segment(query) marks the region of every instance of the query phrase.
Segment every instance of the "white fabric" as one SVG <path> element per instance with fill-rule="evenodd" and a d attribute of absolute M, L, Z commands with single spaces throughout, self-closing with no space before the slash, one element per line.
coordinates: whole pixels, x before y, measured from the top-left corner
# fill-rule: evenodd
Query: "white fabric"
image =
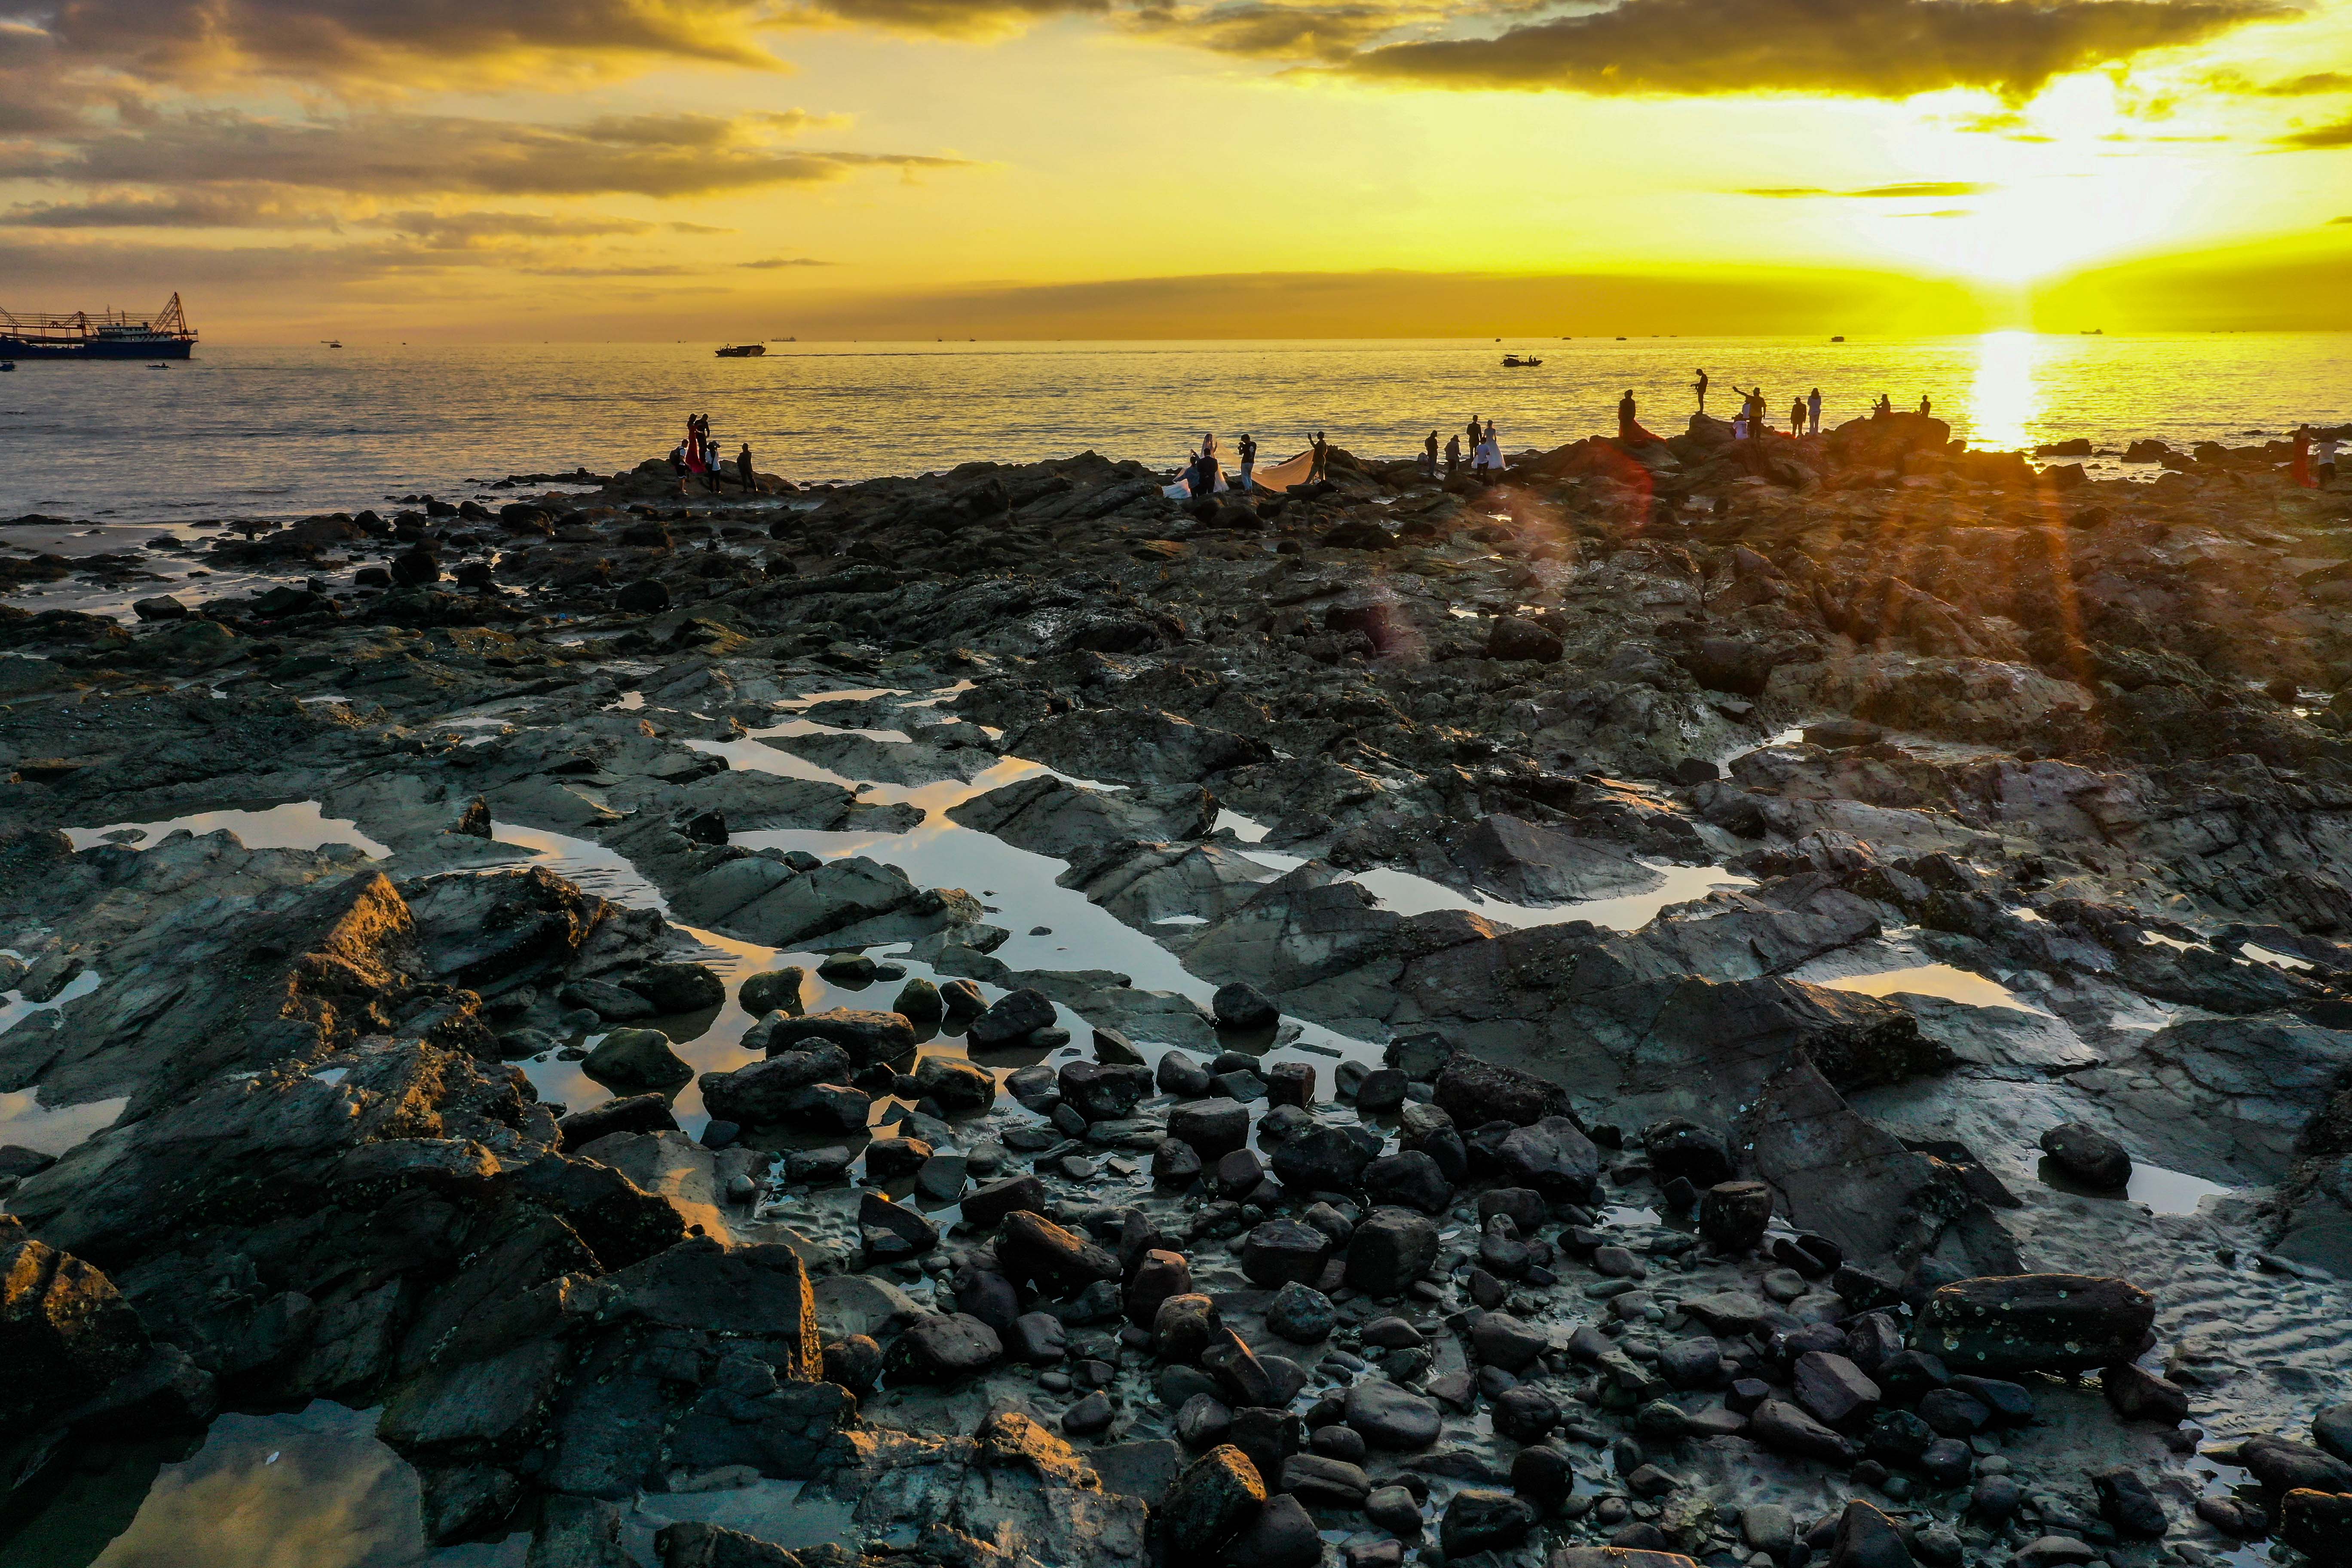
<path fill-rule="evenodd" d="M 1310 449 L 1277 464 L 1255 468 L 1252 474 L 1253 487 L 1279 493 L 1306 483 L 1312 468 L 1313 457 Z"/>
<path fill-rule="evenodd" d="M 1191 471 L 1192 466 L 1188 464 L 1175 482 L 1163 488 L 1162 495 L 1168 499 L 1182 500 L 1192 498 L 1193 493 L 1190 480 L 1183 476 Z M 1213 465 L 1215 476 L 1211 493 L 1226 493 L 1229 489 L 1221 467 Z"/>

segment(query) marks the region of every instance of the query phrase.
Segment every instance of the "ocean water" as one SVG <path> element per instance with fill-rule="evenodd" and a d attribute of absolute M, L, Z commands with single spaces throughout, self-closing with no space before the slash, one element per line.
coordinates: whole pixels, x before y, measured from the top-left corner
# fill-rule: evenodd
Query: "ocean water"
<path fill-rule="evenodd" d="M 1714 378 L 1708 408 L 1728 408 L 1731 384 L 1763 384 L 1777 424 L 1794 395 L 1819 385 L 1827 425 L 1863 413 L 1882 391 L 1907 409 L 1924 394 L 1972 445 L 2000 449 L 2083 436 L 2117 454 L 2134 437 L 2244 442 L 2314 423 L 2352 420 L 2352 334 L 2223 334 L 2110 337 L 2005 334 L 1854 342 L 1761 338 L 1130 342 L 772 343 L 761 359 L 716 359 L 710 344 L 263 347 L 199 345 L 194 359 L 175 364 L 25 363 L 0 381 L 0 520 L 29 511 L 122 522 L 281 517 L 374 505 L 417 491 L 456 499 L 509 473 L 614 470 L 668 451 L 690 413 L 706 413 L 728 455 L 748 438 L 761 468 L 801 481 L 918 472 L 979 458 L 1023 462 L 1092 450 L 1173 468 L 1202 432 L 1255 432 L 1269 462 L 1297 452 L 1316 429 L 1360 455 L 1409 456 L 1432 427 L 1444 438 L 1475 414 L 1494 419 L 1507 452 L 1614 429 L 1616 398 L 1630 387 L 1650 428 L 1672 434 L 1688 418 L 1695 366 Z M 1541 355 L 1538 368 L 1504 369 L 1504 352 Z"/>

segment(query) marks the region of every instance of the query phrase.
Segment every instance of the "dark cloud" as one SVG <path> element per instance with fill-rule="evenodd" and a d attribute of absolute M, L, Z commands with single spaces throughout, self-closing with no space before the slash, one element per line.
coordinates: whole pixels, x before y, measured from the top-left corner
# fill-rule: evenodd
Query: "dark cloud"
<path fill-rule="evenodd" d="M 1066 15 L 1104 16 L 1112 10 L 1109 0 L 793 0 L 781 16 L 808 24 L 845 24 L 960 37 L 986 37 L 1001 36 L 1042 20 Z"/>
<path fill-rule="evenodd" d="M 251 73 L 394 77 L 407 82 L 437 63 L 494 72 L 555 56 L 591 60 L 599 56 L 677 58 L 773 69 L 779 62 L 748 39 L 755 10 L 746 0 L 57 0 L 46 26 L 74 62 L 110 65 L 148 79 L 186 81 Z"/>
<path fill-rule="evenodd" d="M 1365 46 L 1415 18 L 1413 14 L 1387 5 L 1303 5 L 1231 4 L 1207 7 L 1148 6 L 1135 16 L 1129 26 L 1138 30 L 1215 52 L 1256 58 L 1339 61 L 1349 59 Z"/>
<path fill-rule="evenodd" d="M 336 215 L 304 205 L 281 191 L 234 189 L 117 193 L 73 202 L 18 204 L 0 214 L 0 225 L 21 227 L 90 229 L 131 227 L 206 228 L 305 228 L 334 226 Z"/>
<path fill-rule="evenodd" d="M 1513 26 L 1496 37 L 1417 41 L 1376 47 L 1339 68 L 1356 79 L 1465 89 L 1566 90 L 1595 94 L 1703 95 L 1791 92 L 1895 99 L 1952 88 L 1979 89 L 2021 102 L 2058 76 L 2170 46 L 2195 42 L 2247 23 L 2289 14 L 2265 0 L 1622 0 L 1607 10 Z"/>
<path fill-rule="evenodd" d="M 592 216 L 563 216 L 504 212 L 473 212 L 442 214 L 416 211 L 391 214 L 378 220 L 396 232 L 439 247 L 467 247 L 500 240 L 631 236 L 647 234 L 661 226 L 641 220 Z"/>
<path fill-rule="evenodd" d="M 2352 147 L 2352 119 L 2328 125 L 2289 133 L 2273 139 L 2276 145 L 2297 150 L 2332 150 Z"/>
<path fill-rule="evenodd" d="M 738 263 L 739 268 L 759 270 L 825 267 L 835 265 L 832 262 L 808 258 L 774 258 Z"/>
<path fill-rule="evenodd" d="M 684 113 L 607 118 L 575 125 L 543 125 L 450 116 L 378 114 L 328 121 L 284 122 L 225 111 L 173 117 L 146 130 L 87 134 L 53 152 L 26 146 L 0 150 L 0 177 L 182 187 L 222 182 L 251 182 L 369 195 L 455 193 L 499 196 L 575 196 L 616 194 L 679 197 L 839 180 L 868 169 L 915 171 L 963 166 L 960 160 L 919 155 L 805 150 L 779 145 L 776 138 L 812 122 L 798 112 L 727 117 Z"/>
<path fill-rule="evenodd" d="M 2255 89 L 2260 95 L 2276 97 L 2312 96 L 2352 91 L 2352 74 L 2338 72 L 2319 72 L 2268 83 Z"/>
<path fill-rule="evenodd" d="M 1737 194 L 1753 196 L 1783 199 L 1830 197 L 1854 199 L 1908 199 L 1964 196 L 1984 194 L 1997 187 L 1972 182 L 1911 182 L 1843 190 L 1811 187 L 1766 187 L 1744 189 Z"/>

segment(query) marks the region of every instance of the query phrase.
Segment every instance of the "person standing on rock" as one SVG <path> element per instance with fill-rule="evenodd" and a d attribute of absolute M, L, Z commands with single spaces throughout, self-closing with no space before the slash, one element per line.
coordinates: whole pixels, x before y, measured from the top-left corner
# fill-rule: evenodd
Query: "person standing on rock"
<path fill-rule="evenodd" d="M 1328 446 L 1324 434 L 1318 431 L 1314 434 L 1311 442 L 1312 459 L 1307 483 L 1328 482 Z"/>
<path fill-rule="evenodd" d="M 2306 425 L 2296 428 L 2293 437 L 2293 453 L 2290 468 L 2290 476 L 2294 483 L 2301 488 L 2315 488 L 2311 463 L 2313 442 L 2311 427 Z"/>
<path fill-rule="evenodd" d="M 1696 395 L 1698 413 L 1705 413 L 1706 397 L 1709 381 L 1707 374 L 1702 366 L 1695 370 L 1697 379 L 1693 384 L 1693 389 Z"/>
<path fill-rule="evenodd" d="M 1745 425 L 1744 439 L 1759 439 L 1765 426 L 1767 404 L 1759 384 L 1754 388 L 1743 392 L 1733 383 L 1734 391 L 1742 395 L 1743 401 L 1738 423 Z"/>
<path fill-rule="evenodd" d="M 1928 395 L 1923 395 L 1919 402 L 1918 414 L 1922 418 L 1931 416 L 1932 405 Z"/>
<path fill-rule="evenodd" d="M 1632 389 L 1625 389 L 1617 406 L 1618 426 L 1618 437 L 1621 442 L 1633 439 L 1633 434 L 1638 427 L 1636 398 Z"/>
<path fill-rule="evenodd" d="M 1422 470 L 1425 478 L 1434 479 L 1437 473 L 1439 445 L 1436 432 L 1433 428 L 1424 440 Z"/>
<path fill-rule="evenodd" d="M 1478 416 L 1473 415 L 1465 431 L 1467 448 L 1473 454 L 1474 461 L 1475 452 L 1482 440 L 1481 422 Z"/>
<path fill-rule="evenodd" d="M 681 500 L 687 499 L 688 493 L 687 478 L 688 468 L 686 441 L 682 439 L 673 449 L 669 458 L 677 483 L 678 495 Z"/>
<path fill-rule="evenodd" d="M 1800 396 L 1792 401 L 1790 412 L 1790 432 L 1792 437 L 1801 437 L 1805 434 L 1806 425 L 1807 405 L 1803 397 Z"/>
<path fill-rule="evenodd" d="M 1450 436 L 1444 449 L 1445 468 L 1445 477 L 1449 481 L 1457 477 L 1461 467 L 1463 454 L 1460 434 Z"/>
<path fill-rule="evenodd" d="M 737 460 L 739 476 L 746 493 L 756 493 L 758 487 L 751 449 L 746 441 L 741 445 Z"/>
<path fill-rule="evenodd" d="M 1822 395 L 1817 385 L 1811 390 L 1805 401 L 1809 416 L 1810 434 L 1816 436 L 1820 435 Z"/>
<path fill-rule="evenodd" d="M 2331 433 L 2318 438 L 2313 450 L 2316 461 L 2315 470 L 2315 488 L 2332 489 L 2336 476 L 2340 438 Z"/>
<path fill-rule="evenodd" d="M 1240 438 L 1236 449 L 1240 463 L 1240 489 L 1245 492 L 1250 489 L 1255 460 L 1257 448 L 1252 434 L 1245 432 Z"/>

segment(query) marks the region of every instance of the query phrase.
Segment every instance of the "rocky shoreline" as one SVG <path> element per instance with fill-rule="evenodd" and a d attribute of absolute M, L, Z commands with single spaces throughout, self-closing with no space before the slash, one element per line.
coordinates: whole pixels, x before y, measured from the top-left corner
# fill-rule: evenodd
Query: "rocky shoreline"
<path fill-rule="evenodd" d="M 222 1412 L 360 1409 L 417 1479 L 417 1550 L 482 1542 L 532 1565 L 1491 1564 L 1518 1568 L 2085 1567 L 2352 1556 L 2352 492 L 2293 489 L 2270 447 L 2175 453 L 2152 485 L 1955 447 L 1940 422 L 1902 416 L 1744 444 L 1710 420 L 1654 447 L 1597 438 L 1518 457 L 1492 489 L 1339 454 L 1313 491 L 1180 505 L 1145 467 L 1099 457 L 680 500 L 667 467 L 518 479 L 505 505 L 439 502 L 158 542 L 148 556 L 279 580 L 264 593 L 142 598 L 136 619 L 0 607 L 0 1094 L 32 1098 L 0 1125 L 5 1552 L 123 1451 L 193 1453 Z"/>

